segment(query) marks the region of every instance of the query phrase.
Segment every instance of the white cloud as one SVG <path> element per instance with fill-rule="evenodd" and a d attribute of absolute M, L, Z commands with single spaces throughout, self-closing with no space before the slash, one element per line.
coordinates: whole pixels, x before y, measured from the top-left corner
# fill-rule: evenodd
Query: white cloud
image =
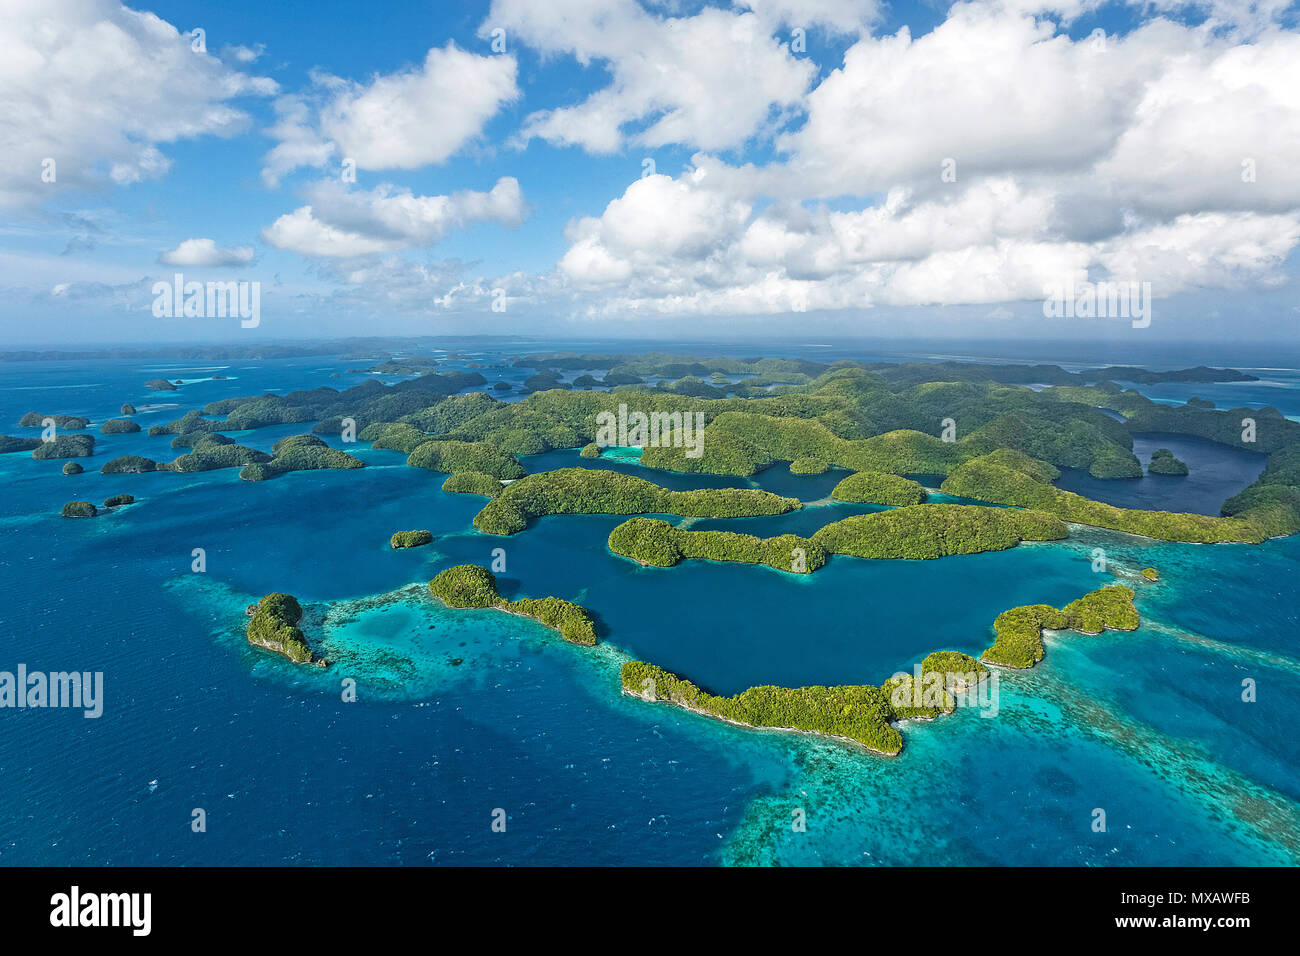
<path fill-rule="evenodd" d="M 0 156 L 0 207 L 32 206 L 68 187 L 93 188 L 107 183 L 126 184 L 163 175 L 171 163 L 158 146 L 204 135 L 231 136 L 248 128 L 249 117 L 229 102 L 241 96 L 274 94 L 275 82 L 234 71 L 212 56 L 192 50 L 188 38 L 153 14 L 128 9 L 114 0 L 9 0 L 0 25 Z M 54 183 L 41 181 L 47 160 L 53 160 Z"/>
<path fill-rule="evenodd" d="M 633 0 L 552 0 L 545 5 L 527 0 L 495 0 L 479 34 L 487 37 L 495 28 L 506 28 L 507 36 L 548 56 L 569 55 L 585 66 L 597 61 L 610 71 L 610 83 L 577 104 L 537 111 L 528 117 L 520 134 L 523 141 L 538 137 L 556 145 L 576 145 L 595 153 L 615 152 L 627 141 L 649 148 L 678 143 L 709 150 L 732 149 L 776 127 L 782 117 L 799 104 L 816 71 L 812 60 L 791 55 L 786 43 L 772 35 L 772 23 L 752 13 L 706 8 L 692 16 L 663 18 L 650 13 Z"/>
<path fill-rule="evenodd" d="M 582 296 L 579 309 L 591 315 L 768 312 L 892 305 L 993 304 L 1040 299 L 1046 286 L 1068 279 L 1122 278 L 1149 281 L 1160 298 L 1193 289 L 1274 285 L 1300 239 L 1300 129 L 1300 35 L 1269 27 L 1246 34 L 1157 19 L 1102 45 L 1061 35 L 1053 22 L 1024 14 L 1012 3 L 954 6 L 945 22 L 929 34 L 860 38 L 807 99 L 807 122 L 777 141 L 785 156 L 764 165 L 734 165 L 702 152 L 689 175 L 641 179 L 597 216 L 573 221 L 556 274 Z M 955 160 L 955 182 L 941 176 L 947 158 Z M 1093 3 L 1067 3 L 1074 15 Z"/>
<path fill-rule="evenodd" d="M 270 133 L 281 142 L 266 156 L 262 179 L 275 186 L 286 173 L 301 166 L 321 167 L 331 155 L 354 161 L 357 168 L 369 170 L 412 169 L 443 162 L 476 137 L 502 106 L 518 97 L 516 60 L 508 55 L 478 55 L 462 50 L 450 41 L 443 47 L 430 49 L 419 67 L 377 77 L 365 84 L 323 75 L 315 76 L 315 95 L 293 95 L 276 104 L 279 120 Z"/>
<path fill-rule="evenodd" d="M 250 246 L 239 246 L 227 248 L 218 247 L 212 238 L 192 238 L 181 241 L 176 248 L 162 253 L 158 260 L 160 264 L 183 267 L 236 267 L 248 265 L 254 260 L 254 249 Z"/>
<path fill-rule="evenodd" d="M 873 0 L 736 0 L 735 6 L 752 10 L 767 23 L 795 28 L 821 27 L 837 34 L 852 34 L 866 29 L 880 18 L 880 4 Z"/>
<path fill-rule="evenodd" d="M 350 191 L 338 182 L 324 181 L 307 190 L 311 203 L 279 218 L 261 234 L 268 244 L 312 257 L 345 258 L 433 245 L 449 232 L 478 221 L 490 221 L 512 228 L 523 222 L 528 212 L 518 181 L 511 177 L 502 177 L 489 192 L 465 191 L 436 196 L 419 196 L 385 183 L 369 191 Z"/>

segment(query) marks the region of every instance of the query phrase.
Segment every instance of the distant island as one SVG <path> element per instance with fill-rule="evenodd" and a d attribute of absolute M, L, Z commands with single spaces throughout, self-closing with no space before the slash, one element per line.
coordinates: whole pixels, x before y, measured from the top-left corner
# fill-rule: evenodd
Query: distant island
<path fill-rule="evenodd" d="M 1180 476 L 1185 476 L 1189 474 L 1189 468 L 1184 462 L 1176 458 L 1169 449 L 1158 449 L 1153 453 L 1147 470 L 1153 474 Z"/>

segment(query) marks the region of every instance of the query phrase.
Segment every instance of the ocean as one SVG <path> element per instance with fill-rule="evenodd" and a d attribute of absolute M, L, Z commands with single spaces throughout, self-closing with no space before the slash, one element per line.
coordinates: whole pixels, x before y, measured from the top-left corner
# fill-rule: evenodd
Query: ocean
<path fill-rule="evenodd" d="M 129 400 L 146 430 L 220 398 L 357 383 L 363 360 L 318 357 L 189 366 L 158 360 L 0 363 L 0 433 L 36 436 L 16 423 L 26 411 L 90 416 L 97 449 L 79 477 L 22 452 L 0 455 L 0 670 L 103 672 L 104 715 L 54 709 L 0 710 L 0 864 L 175 865 L 342 864 L 682 865 L 969 864 L 1191 865 L 1300 863 L 1300 738 L 1293 732 L 1300 682 L 1299 536 L 1252 545 L 1178 545 L 1081 528 L 1067 541 L 928 562 L 833 560 L 811 577 L 758 567 L 691 561 L 670 569 L 642 568 L 609 552 L 604 542 L 619 517 L 553 516 L 508 539 L 478 534 L 470 524 L 484 499 L 441 492 L 443 476 L 404 465 L 404 454 L 327 440 L 367 461 L 365 470 L 297 473 L 253 484 L 231 471 L 101 476 L 98 465 L 123 453 L 175 458 L 167 438 L 97 433 Z M 1000 611 L 1025 602 L 1059 604 L 1116 581 L 1134 586 L 1143 624 L 1135 633 L 1049 635 L 1046 661 L 1028 672 L 1002 673 L 997 716 L 971 711 L 903 726 L 905 752 L 893 760 L 806 735 L 747 730 L 620 695 L 617 668 L 628 658 L 652 661 L 721 694 L 758 684 L 879 683 L 939 647 L 979 654 Z M 1262 457 L 1180 437 L 1139 436 L 1189 462 L 1196 482 L 1182 488 L 1159 476 L 1110 483 L 1067 472 L 1061 486 L 1128 506 L 1210 512 L 1257 476 Z M 594 612 L 602 644 L 571 647 L 537 624 L 494 611 L 449 611 L 423 598 L 425 581 L 453 563 L 488 563 L 504 548 L 503 594 L 574 599 Z M 811 503 L 791 515 L 694 523 L 755 533 L 805 532 L 869 507 L 824 502 L 838 475 L 795 476 L 780 464 L 754 480 L 664 474 L 604 459 L 596 463 L 682 488 L 753 484 Z M 272 590 L 296 594 L 335 665 L 304 670 L 246 644 L 244 607 Z M 1300 370 L 1270 368 L 1253 384 L 1136 387 L 1156 399 L 1202 398 L 1300 416 Z M 636 351 L 626 343 L 454 345 L 478 360 L 540 350 Z M 88 521 L 59 518 L 62 503 L 132 493 L 138 503 Z M 529 471 L 594 464 L 566 450 L 523 459 Z M 307 424 L 233 434 L 238 442 L 264 450 Z M 432 530 L 432 546 L 393 552 L 388 535 L 412 527 Z M 806 351 L 718 345 L 695 354 L 813 355 Z M 178 392 L 151 393 L 143 383 L 158 376 L 187 382 Z M 822 360 L 877 354 L 819 349 Z M 1017 359 L 1093 365 L 1048 354 Z M 1136 574 L 1149 565 L 1162 573 L 1154 584 Z M 1106 571 L 1095 571 L 1094 549 L 1106 551 Z M 806 830 L 791 827 L 795 809 L 806 813 Z"/>

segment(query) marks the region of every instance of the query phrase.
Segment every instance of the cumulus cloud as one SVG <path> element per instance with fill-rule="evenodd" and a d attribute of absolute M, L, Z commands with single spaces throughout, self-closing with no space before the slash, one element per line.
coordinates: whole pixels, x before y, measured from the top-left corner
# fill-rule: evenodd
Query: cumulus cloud
<path fill-rule="evenodd" d="M 518 97 L 517 64 L 511 55 L 474 55 L 449 42 L 443 47 L 430 49 L 419 67 L 376 77 L 364 84 L 321 74 L 314 76 L 315 88 L 310 94 L 294 94 L 277 103 L 278 123 L 269 131 L 280 142 L 267 155 L 262 176 L 267 185 L 277 185 L 283 176 L 299 166 L 320 167 L 332 156 L 354 162 L 357 168 L 369 170 L 412 169 L 443 162 L 473 140 L 500 108 Z"/>
<path fill-rule="evenodd" d="M 489 192 L 461 191 L 448 195 L 420 196 L 386 183 L 368 191 L 351 191 L 341 183 L 329 181 L 318 183 L 308 190 L 309 203 L 279 218 L 261 234 L 268 244 L 312 257 L 347 258 L 433 245 L 452 230 L 485 220 L 509 227 L 519 226 L 529 213 L 517 179 L 503 176 Z"/>
<path fill-rule="evenodd" d="M 556 145 L 575 145 L 596 153 L 614 152 L 629 142 L 651 148 L 676 143 L 709 150 L 732 149 L 774 128 L 781 117 L 797 107 L 817 71 L 813 61 L 791 55 L 788 43 L 772 35 L 773 22 L 753 13 L 706 8 L 692 16 L 663 17 L 652 14 L 634 0 L 554 0 L 543 5 L 527 0 L 495 0 L 479 33 L 488 37 L 494 29 L 505 28 L 508 36 L 549 56 L 572 56 L 583 66 L 599 62 L 610 72 L 610 83 L 578 103 L 531 113 L 519 135 L 524 142 L 537 137 Z"/>
<path fill-rule="evenodd" d="M 239 246 L 227 248 L 218 247 L 215 241 L 209 238 L 192 238 L 181 241 L 176 248 L 163 252 L 158 259 L 160 264 L 182 267 L 238 267 L 250 264 L 255 256 L 252 246 Z"/>
<path fill-rule="evenodd" d="M 780 312 L 890 305 L 992 304 L 1041 298 L 1047 285 L 1111 277 L 1151 282 L 1157 297 L 1192 289 L 1275 283 L 1300 239 L 1300 179 L 1287 173 L 1300 167 L 1300 35 L 1274 28 L 1243 32 L 1155 19 L 1120 37 L 1069 39 L 1052 20 L 1032 15 L 1048 5 L 1013 1 L 996 4 L 958 4 L 941 25 L 926 35 L 861 36 L 806 100 L 807 122 L 777 139 L 777 160 L 736 166 L 706 152 L 695 155 L 693 169 L 679 177 L 653 176 L 632 184 L 599 215 L 572 221 L 556 274 L 584 296 L 582 309 L 589 314 Z"/>
<path fill-rule="evenodd" d="M 10 0 L 0 24 L 0 124 L 0 207 L 33 206 L 68 186 L 92 188 L 111 183 L 122 185 L 161 176 L 171 165 L 160 145 L 206 135 L 231 136 L 248 128 L 249 117 L 230 102 L 240 97 L 274 95 L 276 83 L 231 69 L 216 58 L 192 49 L 189 38 L 155 15 L 130 9 L 113 0 Z"/>
<path fill-rule="evenodd" d="M 766 22 L 776 26 L 799 28 L 819 27 L 837 34 L 853 34 L 869 27 L 880 18 L 880 4 L 874 0 L 737 0 L 735 6 L 750 9 Z"/>

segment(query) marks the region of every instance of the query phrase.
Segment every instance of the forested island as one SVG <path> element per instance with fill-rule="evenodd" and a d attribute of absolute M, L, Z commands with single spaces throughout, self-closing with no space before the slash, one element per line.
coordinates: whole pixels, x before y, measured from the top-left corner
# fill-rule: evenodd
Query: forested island
<path fill-rule="evenodd" d="M 837 500 L 893 506 L 925 501 L 912 475 L 935 475 L 946 494 L 1053 514 L 1063 520 L 1179 542 L 1255 541 L 1300 530 L 1300 427 L 1273 409 L 1216 409 L 1199 400 L 1179 407 L 1158 404 L 1113 381 L 1243 381 L 1251 377 L 1231 370 L 1197 368 L 1165 372 L 1116 367 L 1069 373 L 1055 366 L 1003 366 L 972 363 L 816 363 L 803 360 L 696 358 L 658 355 L 553 356 L 514 359 L 559 385 L 568 369 L 608 368 L 598 387 L 538 389 L 521 402 L 502 402 L 477 389 L 478 372 L 426 370 L 414 378 L 387 387 L 372 379 L 344 391 L 328 388 L 220 400 L 148 432 L 182 437 L 300 422 L 317 435 L 341 435 L 346 419 L 372 447 L 405 453 L 409 465 L 451 475 L 474 473 L 523 487 L 511 493 L 477 477 L 445 481 L 448 489 L 493 496 L 477 525 L 490 533 L 516 533 L 533 517 L 558 513 L 588 513 L 546 482 L 533 483 L 518 457 L 569 447 L 593 455 L 598 416 L 631 403 L 646 416 L 703 415 L 702 455 L 688 458 L 685 447 L 643 447 L 641 465 L 673 471 L 747 477 L 784 460 L 796 474 L 815 474 L 833 466 L 853 472 L 832 493 Z M 1256 483 L 1225 503 L 1222 518 L 1115 508 L 1054 487 L 1060 468 L 1081 468 L 1100 478 L 1140 477 L 1146 471 L 1133 453 L 1133 434 L 1157 431 L 1191 435 L 1266 454 L 1270 461 Z M 241 463 L 241 477 L 257 480 L 298 467 L 361 467 L 360 459 L 331 454 L 299 437 L 278 464 L 259 461 Z M 682 513 L 654 502 L 641 490 L 606 496 L 604 488 L 581 489 L 614 502 L 617 514 Z M 42 458 L 90 453 L 72 445 L 44 451 Z"/>
<path fill-rule="evenodd" d="M 970 505 L 937 504 L 909 506 L 845 518 L 825 525 L 810 538 L 790 534 L 766 538 L 718 530 L 696 531 L 679 529 L 662 520 L 637 517 L 616 527 L 608 538 L 609 550 L 647 565 L 670 567 L 689 557 L 760 564 L 795 573 L 810 573 L 823 566 L 830 554 L 872 559 L 928 560 L 952 555 L 1004 550 L 1026 541 L 1060 540 L 1068 536 L 1066 524 L 1050 514 Z"/>
<path fill-rule="evenodd" d="M 786 687 L 756 686 L 729 697 L 719 697 L 655 665 L 631 660 L 622 666 L 621 680 L 624 693 L 652 702 L 667 701 L 691 711 L 747 727 L 800 731 L 853 741 L 876 753 L 892 756 L 902 751 L 904 737 L 895 725 L 906 719 L 927 719 L 953 712 L 959 695 L 968 693 L 989 673 L 986 664 L 1027 668 L 1042 658 L 1041 630 L 1045 627 L 1097 634 L 1106 629 L 1134 630 L 1139 623 L 1131 588 L 1113 585 L 1089 593 L 1059 610 L 1043 604 L 1011 609 L 998 616 L 994 626 L 998 641 L 978 661 L 957 651 L 937 651 L 926 656 L 920 665 L 921 687 L 913 675 L 896 675 L 878 687 L 870 685 Z"/>
<path fill-rule="evenodd" d="M 586 609 L 572 602 L 553 597 L 508 601 L 498 594 L 495 575 L 479 565 L 460 565 L 444 570 L 429 582 L 429 590 L 432 596 L 453 608 L 492 608 L 530 618 L 559 632 L 564 639 L 572 643 L 590 646 L 597 643 L 595 623 Z"/>
<path fill-rule="evenodd" d="M 292 596 L 278 591 L 265 596 L 248 610 L 252 615 L 247 627 L 247 636 L 250 644 L 280 654 L 296 664 L 312 663 L 315 657 L 298 625 L 303 615 L 300 603 Z"/>

